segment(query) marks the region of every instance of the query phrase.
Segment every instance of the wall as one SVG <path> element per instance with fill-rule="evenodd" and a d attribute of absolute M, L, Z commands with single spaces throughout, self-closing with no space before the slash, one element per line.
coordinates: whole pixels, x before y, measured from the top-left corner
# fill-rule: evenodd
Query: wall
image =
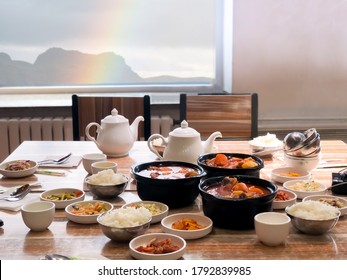
<path fill-rule="evenodd" d="M 303 129 L 311 127 L 316 127 L 324 129 L 339 128 L 346 131 L 347 125 L 347 77 L 347 2 L 342 0 L 234 0 L 233 67 L 233 92 L 259 92 L 259 121 L 260 130 L 271 130 L 271 128 Z"/>

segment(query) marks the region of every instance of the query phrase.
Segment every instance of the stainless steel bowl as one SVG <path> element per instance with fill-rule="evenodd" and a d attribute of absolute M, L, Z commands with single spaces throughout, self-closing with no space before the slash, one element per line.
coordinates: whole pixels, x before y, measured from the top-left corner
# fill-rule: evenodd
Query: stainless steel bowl
<path fill-rule="evenodd" d="M 143 224 L 137 226 L 127 227 L 122 227 L 122 228 L 103 224 L 100 220 L 103 216 L 107 214 L 107 212 L 100 214 L 97 219 L 98 222 L 105 236 L 114 241 L 121 242 L 127 242 L 136 237 L 145 233 L 149 227 L 151 222 L 151 218 Z"/>
<path fill-rule="evenodd" d="M 88 176 L 85 180 L 87 187 L 90 191 L 91 193 L 100 198 L 114 198 L 123 193 L 129 181 L 129 178 L 123 175 L 125 180 L 123 183 L 112 185 L 101 185 L 91 184 L 88 179 Z"/>

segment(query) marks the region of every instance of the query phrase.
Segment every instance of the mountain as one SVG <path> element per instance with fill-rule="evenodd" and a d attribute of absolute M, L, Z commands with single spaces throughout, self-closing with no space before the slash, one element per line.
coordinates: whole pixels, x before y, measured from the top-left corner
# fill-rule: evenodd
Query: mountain
<path fill-rule="evenodd" d="M 48 85 L 109 84 L 124 84 L 145 83 L 192 82 L 192 78 L 181 78 L 169 76 L 162 76 L 143 79 L 128 66 L 123 57 L 110 52 L 101 53 L 96 55 L 88 54 L 73 50 L 65 50 L 61 48 L 51 48 L 38 56 L 36 60 L 33 64 L 22 61 L 14 61 L 7 53 L 0 53 L 0 86 L 31 86 Z M 199 81 L 211 81 L 211 79 L 205 78 L 200 78 Z"/>

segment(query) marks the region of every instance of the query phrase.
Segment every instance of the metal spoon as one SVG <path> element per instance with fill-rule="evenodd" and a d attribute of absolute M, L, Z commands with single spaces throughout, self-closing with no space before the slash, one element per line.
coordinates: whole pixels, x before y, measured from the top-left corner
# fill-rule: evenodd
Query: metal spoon
<path fill-rule="evenodd" d="M 71 157 L 72 153 L 69 153 L 69 154 L 57 160 L 55 159 L 51 159 L 43 160 L 38 162 L 39 165 L 51 163 L 54 164 L 58 164 L 58 165 L 63 163 L 65 162 Z"/>
<path fill-rule="evenodd" d="M 66 256 L 58 254 L 52 254 L 50 255 L 45 255 L 44 260 L 70 260 L 70 258 Z"/>
<path fill-rule="evenodd" d="M 0 200 L 15 201 L 21 200 L 22 199 L 30 192 L 31 186 L 28 184 L 26 184 L 18 188 L 8 196 L 4 197 L 1 197 Z"/>

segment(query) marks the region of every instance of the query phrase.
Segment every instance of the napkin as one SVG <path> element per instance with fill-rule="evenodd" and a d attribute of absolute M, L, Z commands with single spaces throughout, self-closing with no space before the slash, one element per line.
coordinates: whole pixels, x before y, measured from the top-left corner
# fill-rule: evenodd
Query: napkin
<path fill-rule="evenodd" d="M 72 156 L 65 162 L 61 164 L 40 164 L 40 167 L 46 167 L 53 168 L 51 167 L 62 168 L 76 167 L 80 164 L 82 157 L 80 156 L 74 155 L 70 155 Z M 52 156 L 48 156 L 43 160 L 50 159 L 58 159 L 64 156 L 65 155 L 50 155 Z"/>
<path fill-rule="evenodd" d="M 27 195 L 22 199 L 18 201 L 12 201 L 0 200 L 0 209 L 3 210 L 7 210 L 16 212 L 20 210 L 21 206 L 27 203 L 38 201 L 40 200 L 38 195 L 29 193 L 28 195 Z M 5 195 L 0 195 L 3 196 Z"/>

